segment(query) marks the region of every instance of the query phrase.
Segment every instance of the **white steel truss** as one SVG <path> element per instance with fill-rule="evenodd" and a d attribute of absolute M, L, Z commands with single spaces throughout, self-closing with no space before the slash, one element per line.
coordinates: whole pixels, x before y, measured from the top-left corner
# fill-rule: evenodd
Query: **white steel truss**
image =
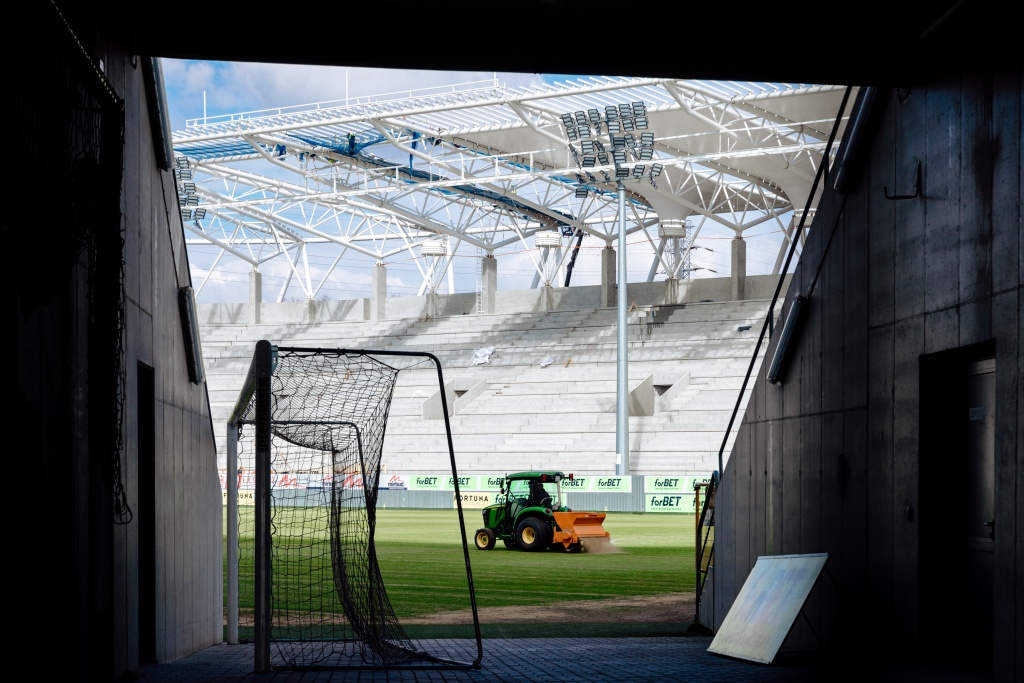
<path fill-rule="evenodd" d="M 256 268 L 273 260 L 287 263 L 287 277 L 278 299 L 295 286 L 309 299 L 317 298 L 343 258 L 361 257 L 369 265 L 395 259 L 414 261 L 423 280 L 419 293 L 455 287 L 450 270 L 453 257 L 465 243 L 463 254 L 529 252 L 536 273 L 532 284 L 562 286 L 558 278 L 582 236 L 611 247 L 617 237 L 618 201 L 614 160 L 601 153 L 612 149 L 575 140 L 563 114 L 591 117 L 588 135 L 599 142 L 615 111 L 642 111 L 648 137 L 639 145 L 640 130 L 628 137 L 632 166 L 653 169 L 625 177 L 627 234 L 640 237 L 653 256 L 649 276 L 686 277 L 685 258 L 706 219 L 731 228 L 737 234 L 771 221 L 790 231 L 793 212 L 814 206 L 811 189 L 834 126 L 839 122 L 833 152 L 838 148 L 848 113 L 840 110 L 847 89 L 834 86 L 596 77 L 526 89 L 507 89 L 495 80 L 347 101 L 339 101 L 193 120 L 173 135 L 179 201 L 190 247 L 201 244 L 219 251 L 197 286 L 199 294 L 220 263 L 234 257 Z M 312 244 L 330 253 L 330 265 L 311 269 L 307 253 Z M 667 221 L 690 226 L 685 236 L 659 236 L 659 226 Z"/>

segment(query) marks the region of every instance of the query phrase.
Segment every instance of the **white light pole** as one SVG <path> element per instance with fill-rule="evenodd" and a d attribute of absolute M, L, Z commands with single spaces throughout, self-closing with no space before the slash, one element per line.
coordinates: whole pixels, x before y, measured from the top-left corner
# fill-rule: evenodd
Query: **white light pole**
<path fill-rule="evenodd" d="M 585 199 L 591 189 L 590 184 L 599 182 L 590 169 L 602 174 L 604 184 L 613 180 L 606 170 L 610 159 L 614 165 L 618 204 L 617 325 L 617 391 L 616 414 L 616 475 L 630 475 L 629 453 L 627 282 L 627 268 L 625 212 L 625 179 L 631 176 L 635 180 L 647 179 L 656 190 L 655 178 L 662 172 L 663 166 L 655 162 L 647 172 L 644 163 L 653 159 L 654 138 L 652 133 L 642 133 L 638 142 L 631 132 L 648 128 L 646 105 L 642 102 L 606 106 L 603 116 L 597 109 L 561 114 L 570 150 L 586 177 L 578 174 L 579 183 L 575 190 L 576 197 Z M 602 126 L 606 126 L 610 150 L 594 138 L 600 135 Z M 632 156 L 639 164 L 628 165 L 628 156 Z M 580 152 L 571 144 L 579 140 Z"/>
<path fill-rule="evenodd" d="M 621 178 L 617 181 L 618 201 L 618 247 L 617 290 L 617 403 L 616 432 L 616 475 L 625 475 L 629 474 L 629 426 L 628 401 L 627 279 L 626 229 L 625 224 L 625 186 Z"/>

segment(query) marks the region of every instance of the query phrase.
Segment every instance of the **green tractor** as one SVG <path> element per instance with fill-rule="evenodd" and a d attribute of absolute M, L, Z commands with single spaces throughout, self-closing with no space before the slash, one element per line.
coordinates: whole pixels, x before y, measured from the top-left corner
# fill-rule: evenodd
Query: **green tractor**
<path fill-rule="evenodd" d="M 566 475 L 559 471 L 516 472 L 503 478 L 501 491 L 496 497 L 496 502 L 482 510 L 484 526 L 475 532 L 475 546 L 481 550 L 492 550 L 500 539 L 506 548 L 527 551 L 555 550 L 560 552 L 577 553 L 587 549 L 597 550 L 610 540 L 610 535 L 603 527 L 605 513 L 589 512 L 574 512 L 563 504 L 560 482 L 574 478 L 572 474 Z"/>

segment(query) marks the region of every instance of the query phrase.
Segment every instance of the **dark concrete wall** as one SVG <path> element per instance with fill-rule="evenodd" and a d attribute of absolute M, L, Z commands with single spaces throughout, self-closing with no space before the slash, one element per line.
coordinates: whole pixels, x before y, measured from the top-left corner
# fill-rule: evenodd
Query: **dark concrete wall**
<path fill-rule="evenodd" d="M 759 556 L 828 552 L 827 572 L 803 609 L 814 631 L 800 618 L 784 646 L 802 649 L 823 645 L 855 666 L 888 649 L 935 659 L 968 649 L 983 651 L 981 659 L 999 681 L 1020 681 L 1024 673 L 1022 610 L 1024 471 L 1024 403 L 1021 399 L 1022 333 L 1022 90 L 1020 63 L 950 74 L 905 88 L 878 91 L 878 106 L 854 181 L 840 193 L 829 182 L 786 298 L 809 296 L 781 384 L 769 384 L 764 377 L 780 337 L 776 328 L 722 478 L 716 509 L 714 625 L 717 630 Z M 948 464 L 955 445 L 942 440 L 947 427 L 934 392 L 955 391 L 954 366 L 973 357 L 995 355 L 995 549 L 993 624 L 971 623 L 965 603 L 971 591 L 958 572 L 943 568 L 963 551 L 956 521 L 964 480 Z M 921 170 L 920 192 L 915 198 L 891 199 L 915 194 L 918 162 Z"/>
<path fill-rule="evenodd" d="M 50 3 L 30 3 L 22 26 L 46 38 L 45 47 L 7 70 L 15 148 L 26 213 L 6 212 L 3 225 L 12 290 L 17 412 L 10 416 L 24 430 L 10 440 L 24 444 L 16 463 L 50 491 L 29 508 L 31 522 L 20 529 L 29 539 L 29 552 L 16 568 L 29 577 L 16 588 L 31 603 L 21 637 L 41 647 L 34 666 L 59 666 L 62 676 L 85 680 L 113 680 L 145 661 L 171 661 L 222 641 L 222 516 L 214 437 L 205 384 L 190 383 L 178 300 L 178 288 L 191 283 L 173 176 L 158 167 L 159 152 L 146 93 L 145 59 L 123 41 L 117 24 L 91 8 L 60 16 Z"/>

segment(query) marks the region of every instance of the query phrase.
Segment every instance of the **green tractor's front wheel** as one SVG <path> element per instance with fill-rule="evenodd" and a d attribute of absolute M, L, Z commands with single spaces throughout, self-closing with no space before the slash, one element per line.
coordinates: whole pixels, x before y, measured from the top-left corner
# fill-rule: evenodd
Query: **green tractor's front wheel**
<path fill-rule="evenodd" d="M 487 528 L 482 528 L 477 530 L 475 537 L 475 544 L 478 549 L 483 550 L 489 550 L 495 547 L 496 536 L 494 530 Z"/>
<path fill-rule="evenodd" d="M 517 547 L 524 551 L 537 551 L 542 550 L 548 546 L 550 542 L 550 529 L 542 521 L 532 517 L 524 520 L 517 526 L 515 537 Z"/>

